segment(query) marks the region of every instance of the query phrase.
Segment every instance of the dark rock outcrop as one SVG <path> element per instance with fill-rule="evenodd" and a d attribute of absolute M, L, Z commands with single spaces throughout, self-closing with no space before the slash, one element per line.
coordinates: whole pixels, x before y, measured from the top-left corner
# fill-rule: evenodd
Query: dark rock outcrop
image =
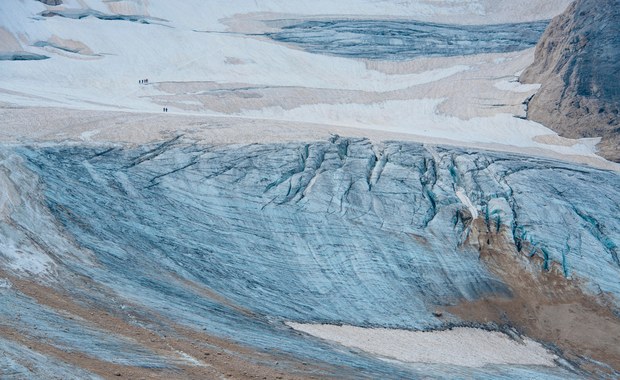
<path fill-rule="evenodd" d="M 528 108 L 528 117 L 553 129 L 562 135 L 571 138 L 594 137 L 603 137 L 598 147 L 600 155 L 620 163 L 620 0 L 577 0 L 561 15 L 553 19 L 536 48 L 535 63 L 522 74 L 521 81 L 529 83 L 542 83 L 541 90 L 530 100 Z"/>

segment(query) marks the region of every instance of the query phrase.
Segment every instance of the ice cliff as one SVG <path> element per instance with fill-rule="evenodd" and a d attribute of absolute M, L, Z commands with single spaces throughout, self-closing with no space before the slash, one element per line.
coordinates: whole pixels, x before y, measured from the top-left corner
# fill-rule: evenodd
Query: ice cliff
<path fill-rule="evenodd" d="M 511 285 L 481 260 L 486 245 L 503 244 L 514 248 L 502 254 L 530 257 L 528 269 L 536 276 L 559 275 L 577 283 L 589 295 L 609 294 L 613 311 L 619 306 L 620 180 L 618 174 L 550 160 L 507 154 L 397 142 L 374 144 L 364 139 L 333 138 L 324 142 L 208 146 L 177 136 L 162 143 L 137 147 L 61 145 L 4 147 L 2 151 L 2 181 L 9 191 L 3 195 L 1 265 L 10 276 L 37 277 L 62 288 L 82 303 L 93 302 L 124 317 L 141 309 L 191 328 L 198 328 L 260 350 L 279 350 L 302 360 L 313 360 L 338 366 L 340 373 L 386 377 L 459 373 L 465 376 L 565 376 L 570 367 L 545 368 L 487 367 L 478 370 L 422 365 L 414 367 L 385 363 L 348 351 L 340 351 L 312 339 L 301 338 L 283 324 L 288 321 L 413 329 L 427 329 L 462 323 L 458 315 L 434 316 L 432 310 L 491 297 L 512 297 Z M 8 286 L 2 292 L 1 320 L 24 333 L 44 337 L 53 345 L 83 352 L 105 361 L 133 361 L 135 365 L 173 367 L 175 362 L 128 342 L 37 304 Z M 20 350 L 7 343 L 2 346 L 11 358 L 21 357 Z M 0 366 L 19 372 L 18 366 L 5 363 Z M 484 234 L 494 235 L 493 241 L 475 238 Z"/>

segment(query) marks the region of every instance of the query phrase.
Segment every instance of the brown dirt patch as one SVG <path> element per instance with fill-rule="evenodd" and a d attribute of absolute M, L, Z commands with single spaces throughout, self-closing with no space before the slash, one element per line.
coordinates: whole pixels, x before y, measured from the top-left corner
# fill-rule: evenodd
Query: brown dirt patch
<path fill-rule="evenodd" d="M 620 319 L 613 313 L 611 303 L 603 296 L 594 296 L 586 293 L 579 287 L 579 281 L 566 279 L 559 268 L 552 267 L 549 271 L 543 271 L 540 259 L 527 257 L 517 252 L 512 242 L 507 239 L 509 232 L 503 231 L 499 233 L 490 232 L 483 220 L 479 219 L 473 222 L 473 231 L 469 243 L 479 247 L 480 257 L 492 272 L 500 277 L 511 289 L 514 295 L 510 298 L 493 297 L 473 302 L 465 302 L 449 308 L 448 311 L 467 321 L 482 323 L 493 322 L 502 325 L 509 325 L 518 329 L 528 336 L 542 342 L 552 343 L 562 351 L 565 358 L 575 363 L 583 369 L 610 372 L 605 367 L 593 364 L 587 357 L 607 364 L 620 372 Z"/>
<path fill-rule="evenodd" d="M 187 364 L 174 364 L 174 368 L 166 369 L 158 369 L 119 365 L 92 357 L 84 353 L 74 351 L 68 352 L 46 343 L 41 342 L 7 325 L 0 324 L 0 335 L 10 340 L 18 342 L 39 352 L 106 378 L 119 378 L 117 374 L 121 374 L 122 378 L 137 379 L 212 379 L 219 378 L 242 379 L 314 379 L 332 377 L 337 369 L 302 362 L 283 354 L 272 354 L 256 351 L 244 346 L 180 325 L 163 317 L 152 320 L 144 320 L 144 315 L 153 315 L 153 310 L 127 315 L 111 312 L 95 305 L 82 305 L 83 300 L 77 302 L 71 298 L 71 294 L 15 276 L 0 270 L 0 277 L 8 279 L 14 289 L 32 298 L 38 302 L 79 323 L 91 325 L 106 331 L 115 336 L 127 338 L 148 349 L 160 356 L 178 362 L 180 353 L 184 353 L 198 360 L 202 366 Z M 150 328 L 149 329 L 128 322 L 128 318 Z M 140 310 L 140 305 L 129 305 L 128 310 Z"/>

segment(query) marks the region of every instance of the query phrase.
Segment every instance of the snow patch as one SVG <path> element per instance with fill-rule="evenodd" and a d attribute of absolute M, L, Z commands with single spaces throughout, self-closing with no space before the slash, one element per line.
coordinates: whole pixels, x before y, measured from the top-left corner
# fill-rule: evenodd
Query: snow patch
<path fill-rule="evenodd" d="M 91 131 L 86 131 L 81 133 L 80 136 L 83 141 L 92 141 L 92 137 L 100 133 L 100 130 L 89 130 Z"/>
<path fill-rule="evenodd" d="M 0 289 L 11 289 L 12 287 L 12 283 L 7 279 L 0 279 Z"/>
<path fill-rule="evenodd" d="M 184 352 L 180 351 L 176 351 L 176 352 L 183 360 L 192 365 L 202 367 L 207 366 L 202 362 L 190 355 Z"/>
<path fill-rule="evenodd" d="M 15 247 L 11 247 L 12 244 L 7 245 L 2 243 L 0 246 L 3 252 L 3 256 L 8 260 L 7 266 L 11 269 L 18 272 L 27 273 L 38 276 L 51 273 L 51 270 L 54 266 L 54 262 L 46 255 L 38 252 L 15 249 Z"/>
<path fill-rule="evenodd" d="M 468 208 L 471 214 L 473 219 L 476 219 L 478 216 L 478 211 L 469 198 L 466 194 L 464 189 L 460 187 L 456 189 L 456 195 L 461 202 L 462 203 Z"/>
<path fill-rule="evenodd" d="M 524 93 L 533 92 L 539 89 L 541 85 L 539 84 L 524 84 L 520 83 L 517 79 L 513 78 L 509 80 L 507 79 L 494 83 L 494 87 L 500 90 L 507 91 L 511 91 L 515 92 Z"/>
<path fill-rule="evenodd" d="M 387 359 L 393 359 L 403 362 L 414 363 L 442 364 L 469 367 L 482 367 L 486 365 L 529 365 L 554 367 L 557 356 L 548 351 L 540 344 L 526 337 L 520 341 L 513 339 L 504 333 L 472 328 L 456 328 L 449 330 L 424 332 L 393 329 L 311 324 L 303 324 L 290 322 L 286 324 L 294 329 L 322 339 L 333 341 L 348 347 L 356 348 Z"/>

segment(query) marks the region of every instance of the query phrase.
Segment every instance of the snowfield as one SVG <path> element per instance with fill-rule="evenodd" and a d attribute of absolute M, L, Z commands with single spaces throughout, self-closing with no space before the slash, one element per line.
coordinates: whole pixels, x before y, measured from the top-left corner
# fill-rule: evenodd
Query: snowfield
<path fill-rule="evenodd" d="M 19 0 L 0 3 L 0 52 L 6 56 L 20 52 L 50 58 L 38 61 L 0 61 L 0 102 L 11 107 L 57 107 L 87 110 L 106 110 L 160 113 L 165 106 L 174 114 L 229 116 L 297 123 L 307 122 L 337 127 L 351 127 L 409 134 L 418 141 L 451 140 L 456 144 L 481 147 L 485 144 L 535 149 L 566 158 L 580 156 L 584 160 L 596 161 L 594 144 L 587 140 L 558 144 L 555 133 L 539 124 L 513 117 L 524 116 L 524 100 L 536 91 L 536 86 L 515 86 L 516 74 L 532 62 L 532 49 L 452 58 L 433 57 L 418 62 L 394 61 L 388 66 L 363 59 L 353 59 L 306 52 L 295 46 L 274 41 L 268 36 L 279 28 L 309 20 L 340 18 L 369 20 L 410 19 L 432 23 L 466 23 L 475 25 L 546 20 L 562 11 L 570 1 L 412 1 L 400 2 L 359 0 L 345 3 L 264 1 L 258 3 L 201 1 L 168 2 L 162 1 L 66 1 L 61 6 L 49 7 L 37 1 Z M 139 85 L 140 79 L 149 79 L 149 85 Z"/>
<path fill-rule="evenodd" d="M 492 364 L 555 366 L 554 362 L 557 358 L 538 343 L 526 338 L 523 342 L 517 342 L 505 334 L 469 328 L 458 328 L 451 330 L 426 332 L 389 329 L 372 329 L 348 326 L 312 325 L 293 323 L 287 324 L 295 329 L 326 340 L 334 341 L 347 346 L 357 348 L 389 359 L 412 363 L 420 363 L 441 364 L 471 367 L 481 367 Z"/>

